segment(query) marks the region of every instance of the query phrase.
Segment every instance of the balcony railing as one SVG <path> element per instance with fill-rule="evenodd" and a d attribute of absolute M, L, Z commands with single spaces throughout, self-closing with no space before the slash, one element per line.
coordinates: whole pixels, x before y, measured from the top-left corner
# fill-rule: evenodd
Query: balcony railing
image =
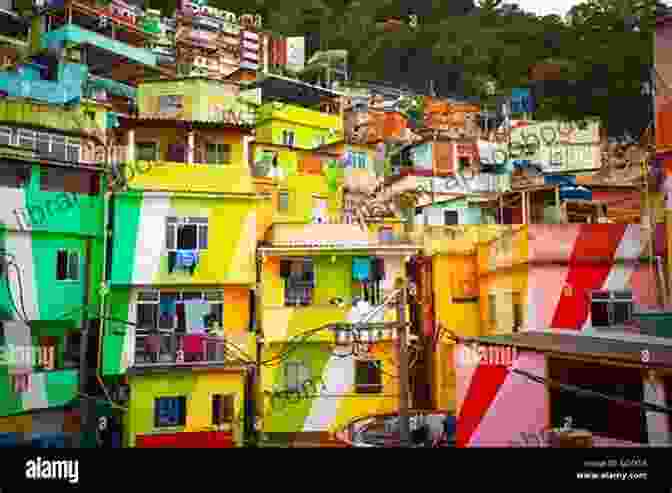
<path fill-rule="evenodd" d="M 204 364 L 224 363 L 230 360 L 227 356 L 226 343 L 225 338 L 194 334 L 175 334 L 171 332 L 162 331 L 158 334 L 138 333 L 136 337 L 136 346 L 134 367 L 140 367 L 160 365 L 181 365 Z"/>

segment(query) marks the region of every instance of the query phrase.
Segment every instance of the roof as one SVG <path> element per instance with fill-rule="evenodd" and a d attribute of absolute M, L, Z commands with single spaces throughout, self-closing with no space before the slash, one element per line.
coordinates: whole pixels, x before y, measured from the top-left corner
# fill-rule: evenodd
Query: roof
<path fill-rule="evenodd" d="M 571 356 L 581 356 L 597 359 L 606 363 L 610 360 L 637 364 L 647 366 L 642 360 L 643 351 L 648 351 L 650 356 L 648 366 L 661 366 L 672 368 L 672 338 L 665 338 L 655 337 L 638 334 L 612 333 L 607 332 L 595 336 L 578 333 L 542 331 L 537 330 L 510 334 L 470 338 L 464 341 L 492 345 L 504 345 L 546 353 L 561 354 Z"/>

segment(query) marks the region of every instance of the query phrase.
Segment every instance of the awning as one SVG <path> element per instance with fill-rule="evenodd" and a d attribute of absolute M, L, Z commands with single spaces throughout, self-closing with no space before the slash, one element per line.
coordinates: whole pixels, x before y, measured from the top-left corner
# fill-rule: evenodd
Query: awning
<path fill-rule="evenodd" d="M 557 333 L 550 331 L 527 331 L 519 333 L 471 338 L 465 338 L 464 342 L 469 343 L 473 342 L 484 345 L 496 345 L 513 346 L 519 349 L 570 356 L 581 356 L 591 359 L 597 359 L 606 363 L 610 361 L 617 361 L 641 365 L 642 367 L 653 366 L 672 368 L 672 338 L 662 338 L 636 334 L 614 333 L 606 333 L 601 336 L 589 336 L 578 333 L 576 335 L 565 332 Z M 649 358 L 648 363 L 642 362 L 642 354 L 648 350 Z"/>

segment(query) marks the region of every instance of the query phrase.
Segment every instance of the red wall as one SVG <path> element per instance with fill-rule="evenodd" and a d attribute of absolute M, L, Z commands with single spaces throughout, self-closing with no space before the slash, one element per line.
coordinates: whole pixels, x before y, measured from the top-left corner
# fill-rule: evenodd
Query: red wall
<path fill-rule="evenodd" d="M 213 432 L 185 432 L 170 434 L 148 435 L 136 435 L 136 448 L 232 448 L 235 446 L 232 432 Z"/>

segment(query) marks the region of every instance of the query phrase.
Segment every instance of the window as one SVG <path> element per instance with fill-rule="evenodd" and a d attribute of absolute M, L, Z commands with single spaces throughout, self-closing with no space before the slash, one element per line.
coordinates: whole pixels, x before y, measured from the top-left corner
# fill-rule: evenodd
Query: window
<path fill-rule="evenodd" d="M 158 145 L 153 142 L 136 142 L 136 159 L 140 161 L 154 161 L 158 160 Z"/>
<path fill-rule="evenodd" d="M 212 425 L 216 425 L 231 424 L 234 420 L 234 412 L 235 395 L 226 395 L 216 394 L 212 396 Z"/>
<path fill-rule="evenodd" d="M 312 259 L 294 259 L 284 261 L 289 267 L 288 277 L 285 280 L 285 306 L 309 305 L 312 304 L 314 285 L 314 265 Z"/>
<path fill-rule="evenodd" d="M 183 111 L 183 97 L 180 95 L 166 95 L 158 97 L 159 103 L 159 111 L 162 113 L 177 113 Z"/>
<path fill-rule="evenodd" d="M 99 191 L 99 184 L 97 174 L 91 171 L 76 169 L 72 169 L 55 166 L 41 166 L 40 171 L 40 188 L 42 191 L 67 192 L 91 195 L 96 195 Z"/>
<path fill-rule="evenodd" d="M 459 215 L 458 211 L 444 211 L 444 224 L 447 225 L 455 225 L 459 224 Z"/>
<path fill-rule="evenodd" d="M 295 135 L 294 131 L 288 130 L 283 130 L 282 136 L 283 140 L 283 145 L 292 146 L 294 146 L 295 140 Z"/>
<path fill-rule="evenodd" d="M 288 212 L 289 208 L 289 192 L 283 191 L 284 192 L 279 192 L 278 201 L 278 208 L 279 212 Z"/>
<path fill-rule="evenodd" d="M 488 299 L 489 320 L 491 326 L 495 326 L 497 321 L 497 315 L 496 294 L 489 294 Z"/>
<path fill-rule="evenodd" d="M 4 161 L 0 161 L 0 187 L 18 188 L 29 185 L 31 170 L 30 166 L 24 165 L 14 162 Z"/>
<path fill-rule="evenodd" d="M 168 251 L 183 250 L 203 250 L 207 249 L 208 241 L 208 218 L 184 217 L 186 218 L 168 217 L 166 231 L 166 247 Z"/>
<path fill-rule="evenodd" d="M 142 291 L 138 293 L 136 308 L 136 323 L 141 335 L 147 330 L 157 328 L 168 331 L 186 332 L 188 328 L 184 302 L 191 300 L 200 300 L 209 305 L 209 310 L 204 316 L 207 327 L 211 327 L 216 323 L 223 326 L 223 291 L 208 291 L 204 292 L 196 291 L 161 292 L 157 291 Z"/>
<path fill-rule="evenodd" d="M 605 328 L 613 326 L 621 326 L 627 324 L 632 318 L 633 304 L 633 300 L 631 291 L 601 291 L 591 293 L 591 312 L 592 326 L 598 328 Z"/>
<path fill-rule="evenodd" d="M 23 139 L 23 145 L 28 147 L 30 142 L 35 144 L 29 146 L 34 149 L 43 157 L 60 161 L 76 163 L 80 162 L 81 147 L 81 143 L 80 139 L 54 134 L 40 132 L 35 134 L 35 138 L 29 137 L 27 132 Z"/>
<path fill-rule="evenodd" d="M 523 323 L 522 302 L 520 293 L 516 292 L 512 294 L 512 298 L 513 320 L 513 332 L 518 332 L 521 328 Z"/>
<path fill-rule="evenodd" d="M 79 280 L 79 253 L 75 251 L 63 250 L 57 250 L 56 271 L 56 279 L 60 281 L 63 280 Z"/>
<path fill-rule="evenodd" d="M 354 168 L 361 169 L 366 169 L 368 164 L 368 158 L 367 153 L 363 152 L 352 152 L 352 164 Z"/>
<path fill-rule="evenodd" d="M 286 390 L 292 392 L 299 392 L 303 390 L 304 383 L 311 380 L 311 376 L 309 368 L 301 362 L 296 362 L 287 362 L 284 367 L 285 373 Z"/>
<path fill-rule="evenodd" d="M 14 140 L 13 138 L 13 134 L 14 134 L 12 129 L 7 127 L 0 127 L 0 145 L 12 145 Z"/>
<path fill-rule="evenodd" d="M 215 144 L 210 144 L 210 143 L 206 145 L 206 162 L 209 164 L 229 164 L 231 161 L 231 148 L 230 144 L 223 144 L 219 143 Z"/>
<path fill-rule="evenodd" d="M 177 397 L 167 397 L 155 398 L 154 403 L 155 416 L 154 417 L 154 425 L 156 428 L 163 427 L 172 427 L 185 426 L 186 422 L 186 396 L 179 396 Z"/>
<path fill-rule="evenodd" d="M 355 360 L 355 389 L 356 393 L 382 393 L 382 373 L 380 367 L 380 361 L 363 361 Z"/>
<path fill-rule="evenodd" d="M 35 149 L 36 145 L 36 132 L 28 130 L 23 129 L 19 129 L 18 134 L 18 146 L 22 147 L 26 147 L 31 149 Z"/>

